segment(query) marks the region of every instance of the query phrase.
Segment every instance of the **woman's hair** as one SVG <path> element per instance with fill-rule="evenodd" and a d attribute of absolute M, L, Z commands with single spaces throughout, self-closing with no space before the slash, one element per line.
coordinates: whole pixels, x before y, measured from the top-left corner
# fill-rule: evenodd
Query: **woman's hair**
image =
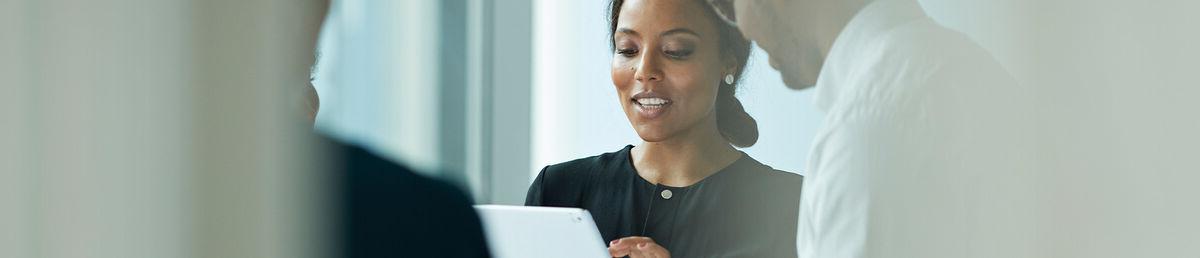
<path fill-rule="evenodd" d="M 722 80 L 718 90 L 716 105 L 718 129 L 725 139 L 735 146 L 740 147 L 749 147 L 755 144 L 758 138 L 757 121 L 749 115 L 735 95 L 735 90 L 743 72 L 750 54 L 751 46 L 749 41 L 743 38 L 737 28 L 720 20 L 713 8 L 703 8 L 706 12 L 705 16 L 714 26 L 718 30 L 720 55 L 723 60 L 736 62 L 736 69 L 733 75 L 735 79 L 733 84 L 726 84 Z M 625 0 L 611 0 L 609 8 L 609 21 L 610 25 L 609 38 L 610 48 L 615 51 L 615 42 L 611 39 L 617 28 L 620 10 Z M 704 4 L 703 0 L 691 0 Z"/>

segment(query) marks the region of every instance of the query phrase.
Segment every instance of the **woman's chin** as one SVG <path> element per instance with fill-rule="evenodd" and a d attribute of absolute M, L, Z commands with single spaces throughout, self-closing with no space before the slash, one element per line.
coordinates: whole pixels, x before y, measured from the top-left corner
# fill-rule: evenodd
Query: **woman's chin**
<path fill-rule="evenodd" d="M 669 137 L 669 133 L 664 130 L 660 128 L 652 128 L 638 127 L 636 130 L 637 133 L 642 140 L 646 142 L 659 142 L 663 141 Z"/>

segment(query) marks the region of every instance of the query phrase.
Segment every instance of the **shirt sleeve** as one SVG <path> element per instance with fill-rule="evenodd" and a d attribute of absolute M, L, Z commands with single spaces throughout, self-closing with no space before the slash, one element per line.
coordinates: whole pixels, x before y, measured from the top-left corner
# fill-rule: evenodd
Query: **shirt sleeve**
<path fill-rule="evenodd" d="M 808 183 L 803 189 L 801 214 L 801 257 L 1024 257 L 1031 244 L 1029 219 L 1019 211 L 1031 210 L 1027 195 L 1029 154 L 1033 152 L 1027 148 L 1025 98 L 1015 92 L 1015 82 L 981 54 L 960 49 L 960 44 L 934 49 L 906 47 L 891 51 L 885 62 L 862 69 L 875 76 L 852 87 L 857 95 L 845 94 L 830 111 L 823 129 L 817 134 L 810 160 Z M 941 37 L 937 42 L 957 42 Z"/>
<path fill-rule="evenodd" d="M 531 184 L 527 192 L 527 195 L 525 201 L 525 206 L 544 206 L 543 195 L 543 191 L 544 179 L 548 166 L 541 170 L 536 178 Z"/>

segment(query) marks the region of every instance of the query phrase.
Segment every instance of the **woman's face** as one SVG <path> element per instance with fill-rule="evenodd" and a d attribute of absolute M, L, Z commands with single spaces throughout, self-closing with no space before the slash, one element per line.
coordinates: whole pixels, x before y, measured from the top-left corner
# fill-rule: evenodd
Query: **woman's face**
<path fill-rule="evenodd" d="M 723 77 L 732 72 L 723 64 L 719 50 L 718 33 L 714 23 L 703 8 L 710 8 L 705 2 L 697 0 L 633 0 L 624 2 L 621 8 L 613 38 L 616 52 L 613 56 L 611 74 L 622 108 L 635 130 L 645 142 L 660 142 L 701 126 L 716 126 L 715 106 L 718 89 Z"/>

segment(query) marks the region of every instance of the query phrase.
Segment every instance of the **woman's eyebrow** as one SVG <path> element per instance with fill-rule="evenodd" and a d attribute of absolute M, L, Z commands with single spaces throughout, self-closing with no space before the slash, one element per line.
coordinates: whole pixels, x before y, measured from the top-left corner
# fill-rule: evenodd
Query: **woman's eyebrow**
<path fill-rule="evenodd" d="M 622 27 L 622 28 L 617 29 L 617 32 L 621 34 L 627 34 L 633 36 L 638 36 L 638 32 L 631 29 Z"/>
<path fill-rule="evenodd" d="M 684 28 L 675 28 L 664 32 L 660 34 L 661 37 L 665 37 L 670 35 L 673 34 L 690 34 L 698 38 L 702 37 L 696 32 L 690 29 Z"/>

